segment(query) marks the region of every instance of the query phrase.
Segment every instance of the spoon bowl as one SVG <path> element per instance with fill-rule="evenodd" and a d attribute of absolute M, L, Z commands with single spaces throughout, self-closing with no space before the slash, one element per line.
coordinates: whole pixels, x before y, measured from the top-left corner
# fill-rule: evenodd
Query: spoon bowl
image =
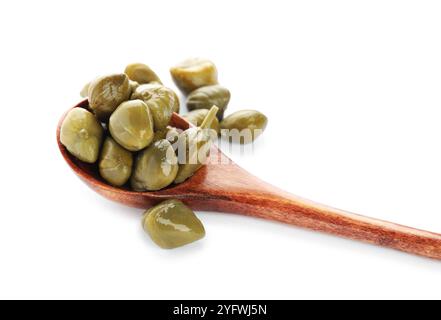
<path fill-rule="evenodd" d="M 80 161 L 70 154 L 60 141 L 60 130 L 67 111 L 61 118 L 57 128 L 57 142 L 61 153 L 64 159 L 77 176 L 94 191 L 108 199 L 135 208 L 146 209 L 160 202 L 170 199 L 179 199 L 195 210 L 227 212 L 240 214 L 287 223 L 296 226 L 394 249 L 409 253 L 431 258 L 441 260 L 441 235 L 347 212 L 322 205 L 291 194 L 262 181 L 241 168 L 230 160 L 216 147 L 212 147 L 210 156 L 218 161 L 211 161 L 186 182 L 155 192 L 132 192 L 128 187 L 118 188 L 108 185 L 100 178 L 96 164 L 91 165 Z M 172 118 L 171 125 L 184 130 L 191 126 L 188 122 L 175 113 Z M 88 108 L 88 101 L 84 100 L 73 108 Z"/>

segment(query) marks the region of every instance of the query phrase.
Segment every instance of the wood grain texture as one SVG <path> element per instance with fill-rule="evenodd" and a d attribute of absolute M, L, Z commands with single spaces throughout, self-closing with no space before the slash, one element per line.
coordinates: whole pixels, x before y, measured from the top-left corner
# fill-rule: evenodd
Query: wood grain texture
<path fill-rule="evenodd" d="M 180 199 L 195 210 L 214 211 L 235 213 L 277 221 L 309 229 L 390 248 L 417 255 L 441 260 L 441 235 L 411 228 L 380 220 L 354 214 L 315 203 L 290 194 L 266 183 L 242 169 L 225 156 L 219 149 L 213 147 L 211 157 L 217 157 L 219 164 L 209 164 L 197 172 L 193 177 L 182 184 L 156 192 L 132 192 L 127 188 L 117 188 L 107 185 L 99 176 L 96 165 L 85 164 L 68 153 L 66 149 L 60 142 L 60 126 L 67 113 L 61 119 L 57 128 L 57 142 L 63 158 L 76 174 L 92 189 L 108 199 L 128 206 L 145 209 L 167 199 Z M 190 125 L 175 113 L 171 124 L 184 130 Z M 74 107 L 88 108 L 88 104 L 86 100 Z"/>

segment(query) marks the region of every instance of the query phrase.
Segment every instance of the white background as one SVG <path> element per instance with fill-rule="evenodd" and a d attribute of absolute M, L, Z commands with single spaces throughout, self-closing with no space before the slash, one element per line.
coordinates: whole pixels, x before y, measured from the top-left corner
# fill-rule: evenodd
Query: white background
<path fill-rule="evenodd" d="M 64 111 L 79 101 L 79 92 L 84 83 L 98 75 L 122 71 L 127 63 L 138 61 L 147 63 L 158 72 L 166 84 L 173 87 L 167 68 L 187 57 L 200 56 L 215 60 L 220 72 L 220 81 L 233 92 L 229 112 L 247 108 L 259 109 L 269 117 L 269 128 L 256 144 L 255 153 L 233 159 L 245 168 L 270 183 L 307 198 L 347 210 L 441 233 L 441 5 L 439 1 L 130 1 L 0 1 L 1 175 L 0 228 L 0 298 L 250 298 L 441 298 L 441 263 L 426 259 L 261 220 L 220 213 L 200 212 L 208 234 L 203 241 L 175 251 L 164 251 L 156 247 L 142 231 L 140 225 L 142 210 L 130 209 L 103 199 L 90 190 L 70 171 L 57 150 L 55 135 L 57 121 Z"/>

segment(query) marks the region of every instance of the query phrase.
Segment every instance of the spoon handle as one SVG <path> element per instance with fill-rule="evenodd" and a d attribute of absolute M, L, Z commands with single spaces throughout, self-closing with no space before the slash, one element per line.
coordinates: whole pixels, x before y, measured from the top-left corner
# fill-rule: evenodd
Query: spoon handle
<path fill-rule="evenodd" d="M 234 212 L 277 221 L 317 231 L 323 232 L 380 246 L 391 248 L 405 252 L 435 259 L 441 260 L 441 235 L 408 227 L 331 208 L 282 192 L 275 193 L 271 192 L 236 194 L 233 201 L 225 209 Z"/>

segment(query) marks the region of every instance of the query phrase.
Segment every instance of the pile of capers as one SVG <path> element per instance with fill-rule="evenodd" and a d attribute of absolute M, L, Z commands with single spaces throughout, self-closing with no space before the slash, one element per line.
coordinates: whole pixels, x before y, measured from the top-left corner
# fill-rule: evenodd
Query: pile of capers
<path fill-rule="evenodd" d="M 224 115 L 230 100 L 231 95 L 229 90 L 218 84 L 217 68 L 211 61 L 203 59 L 189 59 L 170 69 L 173 80 L 177 86 L 187 98 L 187 107 L 190 112 L 183 117 L 196 126 L 183 131 L 170 126 L 172 114 L 180 112 L 180 103 L 178 95 L 171 89 L 164 86 L 156 73 L 148 65 L 137 63 L 128 65 L 123 73 L 99 77 L 87 84 L 81 92 L 82 97 L 88 97 L 88 108 L 74 108 L 66 116 L 61 126 L 60 141 L 72 155 L 84 162 L 97 165 L 100 176 L 109 184 L 116 187 L 125 187 L 140 192 L 161 190 L 173 184 L 183 183 L 197 172 L 205 163 L 196 156 L 196 161 L 189 161 L 195 156 L 189 147 L 193 142 L 198 147 L 192 150 L 200 155 L 199 150 L 205 150 L 207 158 L 215 137 L 227 130 L 259 129 L 263 132 L 267 123 L 267 118 L 259 112 L 252 110 L 239 111 L 224 119 Z M 191 210 L 178 200 L 169 200 L 147 211 L 143 218 L 143 227 L 156 244 L 164 248 L 175 248 L 201 239 L 205 234 L 204 227 Z M 179 149 L 184 146 L 184 159 L 180 159 Z M 248 143 L 258 137 L 253 135 L 250 141 L 240 140 L 240 143 Z"/>
<path fill-rule="evenodd" d="M 217 117 L 212 123 L 211 128 L 223 137 L 235 142 L 243 144 L 251 143 L 265 130 L 268 121 L 266 116 L 260 112 L 255 110 L 244 110 L 236 112 L 224 118 L 225 113 L 231 98 L 231 94 L 229 90 L 218 83 L 218 73 L 215 64 L 209 60 L 197 58 L 193 58 L 184 61 L 170 69 L 171 74 L 175 84 L 187 98 L 186 106 L 190 112 L 184 116 L 187 120 L 197 126 L 201 124 L 209 109 L 215 104 L 219 109 Z M 235 137 L 232 133 L 236 133 Z"/>

